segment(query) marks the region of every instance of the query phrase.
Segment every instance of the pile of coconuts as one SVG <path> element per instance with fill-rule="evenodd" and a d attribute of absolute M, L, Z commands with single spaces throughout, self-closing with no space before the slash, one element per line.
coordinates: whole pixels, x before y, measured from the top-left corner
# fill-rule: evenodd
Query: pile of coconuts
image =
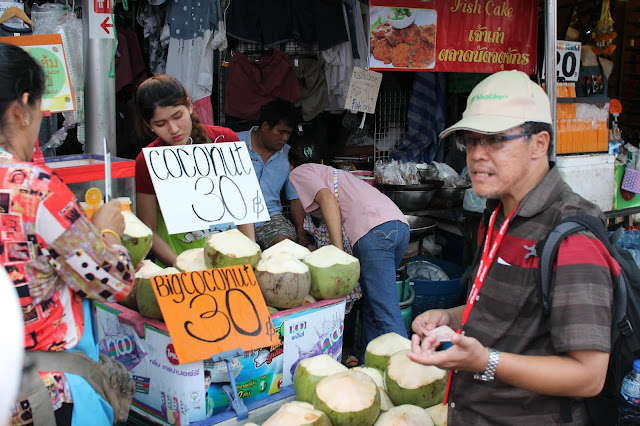
<path fill-rule="evenodd" d="M 365 366 L 349 369 L 329 356 L 321 355 L 301 360 L 294 374 L 293 383 L 297 401 L 285 403 L 262 426 L 291 425 L 377 426 L 441 426 L 447 424 L 447 408 L 443 403 L 447 377 L 447 372 L 436 367 L 423 365 L 413 362 L 406 356 L 410 349 L 410 340 L 395 333 L 389 333 L 372 340 L 366 347 Z"/>
<path fill-rule="evenodd" d="M 236 229 L 230 230 L 212 235 L 208 238 L 204 248 L 191 249 L 180 254 L 172 267 L 162 269 L 147 259 L 136 273 L 133 288 L 130 294 L 121 304 L 137 311 L 146 317 L 162 320 L 161 312 L 151 285 L 153 276 L 249 264 L 254 268 L 255 275 L 266 303 L 271 312 L 293 308 L 323 299 L 343 298 L 353 291 L 358 281 L 360 273 L 360 265 L 358 259 L 331 245 L 325 246 L 311 253 L 307 248 L 287 239 L 262 252 L 257 244 Z"/>

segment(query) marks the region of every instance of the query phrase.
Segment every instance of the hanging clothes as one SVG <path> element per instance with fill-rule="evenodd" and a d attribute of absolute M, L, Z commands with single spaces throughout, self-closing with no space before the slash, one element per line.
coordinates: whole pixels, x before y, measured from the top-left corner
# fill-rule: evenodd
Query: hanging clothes
<path fill-rule="evenodd" d="M 288 55 L 276 49 L 270 53 L 262 55 L 259 61 L 255 63 L 250 61 L 241 52 L 236 52 L 230 60 L 225 95 L 225 114 L 240 118 L 251 120 L 258 120 L 261 106 L 270 101 L 280 98 L 295 103 L 302 95 L 295 71 L 289 62 Z"/>
<path fill-rule="evenodd" d="M 292 25 L 294 35 L 296 39 L 304 43 L 312 44 L 317 42 L 319 51 L 331 48 L 343 42 L 349 41 L 349 35 L 347 31 L 343 17 L 343 13 L 342 0 L 296 0 L 291 3 Z"/>
<path fill-rule="evenodd" d="M 144 2 L 138 9 L 137 18 L 138 24 L 143 27 L 144 37 L 149 39 L 149 69 L 151 73 L 155 75 L 165 73 L 166 67 L 166 62 L 168 51 L 168 44 L 161 43 L 161 37 L 167 13 L 167 4 L 154 5 Z"/>
<path fill-rule="evenodd" d="M 268 46 L 276 45 L 293 39 L 291 27 L 290 0 L 232 0 L 226 13 L 227 35 L 246 42 Z M 295 2 L 300 0 L 291 0 Z"/>
<path fill-rule="evenodd" d="M 446 128 L 446 74 L 435 72 L 420 72 L 414 74 L 413 86 L 407 115 L 408 121 L 408 130 L 398 148 L 391 153 L 390 158 L 405 162 L 421 162 L 430 163 L 434 161 L 442 162 L 443 151 L 439 135 Z"/>
<path fill-rule="evenodd" d="M 192 100 L 196 101 L 211 95 L 213 83 L 213 50 L 211 46 L 213 35 L 221 13 L 219 0 L 172 0 L 167 17 L 167 22 L 170 28 L 170 37 L 166 73 L 177 78 L 185 87 Z"/>
<path fill-rule="evenodd" d="M 142 53 L 137 36 L 132 30 L 125 28 L 118 28 L 117 33 L 117 38 L 118 42 L 115 60 L 115 75 L 116 83 L 115 88 L 117 93 L 126 86 L 131 84 L 134 89 L 143 81 L 147 78 L 146 67 L 144 63 Z"/>
<path fill-rule="evenodd" d="M 312 58 L 293 58 L 293 67 L 297 75 L 300 86 L 302 92 L 302 96 L 299 101 L 302 112 L 303 121 L 310 121 L 329 106 L 329 96 L 324 68 L 326 62 L 321 58 L 316 59 Z"/>
<path fill-rule="evenodd" d="M 350 82 L 352 73 L 354 67 L 358 67 L 368 69 L 367 55 L 368 49 L 368 37 L 363 24 L 361 9 L 361 2 L 357 0 L 343 0 L 343 21 L 348 30 L 349 40 L 331 48 L 321 52 L 322 57 L 327 63 L 325 69 L 329 95 L 329 110 L 339 110 L 344 108 L 345 104 L 345 100 Z M 353 27 L 355 34 L 352 34 L 348 27 Z M 357 50 L 352 47 L 357 45 Z M 351 20 L 352 25 L 348 25 Z"/>

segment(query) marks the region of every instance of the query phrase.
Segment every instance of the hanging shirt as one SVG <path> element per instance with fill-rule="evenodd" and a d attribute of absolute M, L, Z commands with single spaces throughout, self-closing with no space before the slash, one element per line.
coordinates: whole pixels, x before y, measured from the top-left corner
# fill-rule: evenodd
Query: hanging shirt
<path fill-rule="evenodd" d="M 215 0 L 173 0 L 168 13 L 167 22 L 171 30 L 167 62 L 166 73 L 177 78 L 185 87 L 192 100 L 196 101 L 207 96 L 211 95 L 213 83 L 213 50 L 211 45 L 215 28 L 221 15 L 219 2 Z"/>

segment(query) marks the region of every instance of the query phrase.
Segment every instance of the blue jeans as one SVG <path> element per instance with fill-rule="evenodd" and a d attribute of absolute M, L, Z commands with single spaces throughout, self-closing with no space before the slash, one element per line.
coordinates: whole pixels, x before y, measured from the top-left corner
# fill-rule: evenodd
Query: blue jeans
<path fill-rule="evenodd" d="M 363 351 L 371 340 L 385 333 L 394 332 L 406 338 L 407 333 L 403 322 L 396 289 L 396 270 L 399 266 L 406 251 L 409 239 L 409 226 L 400 221 L 389 221 L 372 229 L 353 246 L 353 255 L 359 259 L 361 268 L 360 282 L 363 293 L 362 322 Z"/>

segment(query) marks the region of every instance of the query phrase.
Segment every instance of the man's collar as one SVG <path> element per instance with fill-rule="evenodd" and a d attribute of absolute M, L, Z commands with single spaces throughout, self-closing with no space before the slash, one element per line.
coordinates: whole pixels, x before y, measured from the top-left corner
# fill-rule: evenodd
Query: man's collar
<path fill-rule="evenodd" d="M 251 140 L 253 132 L 255 132 L 260 127 L 256 126 L 254 126 L 249 130 L 249 134 L 248 141 L 247 141 L 249 149 L 253 150 L 252 149 L 252 142 Z"/>

